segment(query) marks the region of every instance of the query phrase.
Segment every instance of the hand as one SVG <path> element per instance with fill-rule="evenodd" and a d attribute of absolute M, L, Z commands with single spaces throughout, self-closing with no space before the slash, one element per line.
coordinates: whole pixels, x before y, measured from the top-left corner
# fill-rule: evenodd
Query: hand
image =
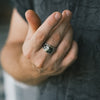
<path fill-rule="evenodd" d="M 29 28 L 27 36 L 25 41 L 23 45 L 23 53 L 26 58 L 29 59 L 32 64 L 32 65 L 34 72 L 32 73 L 33 75 L 33 77 L 38 78 L 41 76 L 51 76 L 60 74 L 71 64 L 76 60 L 77 56 L 78 49 L 77 44 L 73 39 L 73 32 L 72 28 L 70 24 L 71 17 L 72 15 L 70 11 L 68 10 L 64 10 L 62 13 L 62 14 L 58 12 L 55 12 L 48 17 L 42 25 L 40 25 L 41 23 L 39 18 L 32 10 L 28 10 L 26 13 L 26 18 L 28 22 L 29 26 Z M 42 46 L 44 42 L 45 42 L 53 46 L 54 47 L 56 47 L 56 51 L 52 54 L 49 54 L 43 50 Z M 42 68 L 42 72 L 40 72 L 41 70 Z"/>

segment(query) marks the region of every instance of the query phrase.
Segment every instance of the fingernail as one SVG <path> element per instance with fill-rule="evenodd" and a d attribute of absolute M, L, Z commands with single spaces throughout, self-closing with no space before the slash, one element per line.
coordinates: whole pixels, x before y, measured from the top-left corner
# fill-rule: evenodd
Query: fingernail
<path fill-rule="evenodd" d="M 59 20 L 61 18 L 61 14 L 60 13 L 56 13 L 55 16 L 56 20 Z"/>
<path fill-rule="evenodd" d="M 69 16 L 71 16 L 71 12 L 70 11 L 66 11 L 66 15 Z"/>

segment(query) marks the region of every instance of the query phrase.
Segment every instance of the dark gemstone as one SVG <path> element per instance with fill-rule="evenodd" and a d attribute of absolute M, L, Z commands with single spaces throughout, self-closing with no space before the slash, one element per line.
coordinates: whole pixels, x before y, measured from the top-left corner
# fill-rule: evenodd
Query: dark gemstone
<path fill-rule="evenodd" d="M 53 52 L 53 48 L 49 47 L 49 50 L 48 48 L 47 53 L 52 53 Z"/>

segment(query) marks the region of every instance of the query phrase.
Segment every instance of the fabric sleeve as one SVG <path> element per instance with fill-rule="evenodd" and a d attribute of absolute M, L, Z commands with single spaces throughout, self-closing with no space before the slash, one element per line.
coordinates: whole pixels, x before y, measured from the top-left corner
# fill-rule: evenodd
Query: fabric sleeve
<path fill-rule="evenodd" d="M 30 9 L 34 10 L 33 4 L 33 0 L 12 0 L 13 5 L 14 9 L 15 7 L 19 13 L 22 17 L 22 18 L 26 20 L 25 18 L 25 14 L 26 10 Z"/>

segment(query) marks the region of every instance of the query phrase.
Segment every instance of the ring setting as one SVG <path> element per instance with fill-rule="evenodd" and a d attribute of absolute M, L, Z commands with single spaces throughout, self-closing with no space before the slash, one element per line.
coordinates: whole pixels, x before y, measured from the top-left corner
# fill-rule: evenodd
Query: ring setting
<path fill-rule="evenodd" d="M 50 54 L 54 53 L 55 49 L 56 48 L 46 43 L 44 43 L 43 46 L 44 51 L 45 51 L 49 54 Z"/>

